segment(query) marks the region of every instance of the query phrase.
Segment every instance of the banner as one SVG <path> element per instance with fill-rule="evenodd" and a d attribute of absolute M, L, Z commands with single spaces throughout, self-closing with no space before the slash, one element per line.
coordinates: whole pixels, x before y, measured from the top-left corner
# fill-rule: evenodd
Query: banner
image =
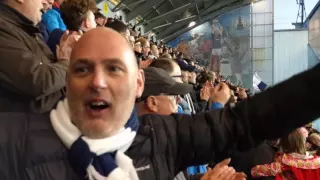
<path fill-rule="evenodd" d="M 185 57 L 192 58 L 199 62 L 200 65 L 206 66 L 208 70 L 220 73 L 221 75 L 228 76 L 231 81 L 237 85 L 242 85 L 243 87 L 250 88 L 252 87 L 252 64 L 250 46 L 250 24 L 251 20 L 250 15 L 250 5 L 243 7 L 236 10 L 220 16 L 194 28 L 190 31 L 183 34 L 168 43 L 169 47 L 176 47 L 178 51 L 182 52 Z"/>

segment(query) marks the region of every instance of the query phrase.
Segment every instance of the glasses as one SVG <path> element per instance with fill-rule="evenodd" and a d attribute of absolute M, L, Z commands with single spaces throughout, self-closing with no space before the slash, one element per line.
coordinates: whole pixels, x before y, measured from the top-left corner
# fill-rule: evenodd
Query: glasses
<path fill-rule="evenodd" d="M 164 96 L 168 97 L 168 99 L 172 101 L 176 101 L 179 96 L 180 95 L 173 95 L 162 93 L 158 96 Z"/>
<path fill-rule="evenodd" d="M 185 76 L 181 75 L 177 75 L 173 76 L 170 77 L 174 78 L 183 78 Z"/>

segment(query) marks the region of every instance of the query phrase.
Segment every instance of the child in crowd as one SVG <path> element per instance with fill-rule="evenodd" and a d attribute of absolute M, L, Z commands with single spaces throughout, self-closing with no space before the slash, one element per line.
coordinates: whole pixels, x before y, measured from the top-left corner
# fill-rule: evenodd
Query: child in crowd
<path fill-rule="evenodd" d="M 264 176 L 275 176 L 277 180 L 315 180 L 320 178 L 320 158 L 315 155 L 310 155 L 306 150 L 306 138 L 299 130 L 295 130 L 295 131 L 284 137 L 280 139 L 280 146 L 283 152 L 277 156 L 274 163 L 264 165 L 260 165 L 253 167 L 251 173 L 252 177 L 256 178 Z"/>

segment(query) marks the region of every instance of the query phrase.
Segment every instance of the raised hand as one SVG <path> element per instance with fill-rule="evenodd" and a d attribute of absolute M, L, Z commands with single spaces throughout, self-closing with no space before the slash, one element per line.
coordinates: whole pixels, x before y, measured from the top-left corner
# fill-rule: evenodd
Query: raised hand
<path fill-rule="evenodd" d="M 246 175 L 243 173 L 239 173 L 234 170 L 234 168 L 228 166 L 231 160 L 232 159 L 227 159 L 217 164 L 214 168 L 209 170 L 201 179 L 202 180 L 244 180 L 246 179 Z"/>

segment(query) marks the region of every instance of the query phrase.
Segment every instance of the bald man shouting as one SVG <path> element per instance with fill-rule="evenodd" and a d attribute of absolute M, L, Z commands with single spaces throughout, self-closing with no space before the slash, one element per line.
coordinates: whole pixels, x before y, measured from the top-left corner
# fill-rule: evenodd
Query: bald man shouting
<path fill-rule="evenodd" d="M 171 180 L 180 171 L 189 166 L 219 161 L 227 157 L 233 149 L 240 151 L 249 149 L 257 145 L 264 139 L 273 139 L 291 131 L 296 128 L 313 120 L 320 116 L 319 97 L 314 95 L 318 84 L 313 82 L 319 78 L 319 66 L 292 78 L 246 101 L 240 103 L 235 106 L 191 116 L 174 114 L 169 116 L 164 116 L 151 114 L 138 117 L 134 106 L 135 100 L 141 96 L 144 88 L 144 72 L 138 69 L 133 51 L 125 39 L 115 31 L 104 28 L 98 28 L 85 34 L 78 42 L 73 50 L 67 76 L 67 98 L 59 102 L 57 107 L 48 114 L 0 113 L 0 176 L 2 180 L 72 180 L 83 179 L 98 180 L 105 179 L 112 180 L 116 179 Z M 216 87 L 214 94 L 222 100 L 231 91 L 223 84 Z M 296 103 L 289 103 L 293 98 Z"/>

